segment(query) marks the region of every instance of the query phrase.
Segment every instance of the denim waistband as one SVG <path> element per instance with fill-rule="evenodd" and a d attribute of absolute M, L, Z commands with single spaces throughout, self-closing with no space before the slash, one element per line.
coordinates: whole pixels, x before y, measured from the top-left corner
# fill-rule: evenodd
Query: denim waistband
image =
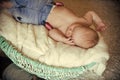
<path fill-rule="evenodd" d="M 46 4 L 42 9 L 41 11 L 40 9 L 39 16 L 38 20 L 39 22 L 38 23 L 42 25 L 44 25 L 44 20 L 45 22 L 53 6 L 53 4 L 49 3 L 50 4 Z"/>

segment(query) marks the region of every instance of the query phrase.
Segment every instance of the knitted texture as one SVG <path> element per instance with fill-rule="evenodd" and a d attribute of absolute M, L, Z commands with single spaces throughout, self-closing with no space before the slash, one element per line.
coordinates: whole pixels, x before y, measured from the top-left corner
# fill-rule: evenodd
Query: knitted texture
<path fill-rule="evenodd" d="M 16 47 L 15 47 L 8 41 L 4 38 L 5 37 L 0 36 L 0 47 L 11 60 L 18 66 L 23 69 L 32 74 L 34 74 L 41 78 L 43 78 L 47 80 L 67 80 L 75 78 L 77 79 L 82 74 L 86 71 L 93 67 L 93 66 L 97 63 L 93 62 L 87 65 L 82 65 L 84 66 L 70 68 L 62 67 L 58 67 L 52 66 L 42 63 L 39 62 L 31 59 L 23 55 L 18 51 Z"/>

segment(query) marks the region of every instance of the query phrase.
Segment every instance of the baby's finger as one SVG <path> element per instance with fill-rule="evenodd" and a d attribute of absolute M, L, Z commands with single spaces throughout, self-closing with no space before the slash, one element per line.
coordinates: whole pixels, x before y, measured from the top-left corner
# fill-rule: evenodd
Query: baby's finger
<path fill-rule="evenodd" d="M 70 43 L 70 45 L 75 45 L 75 43 Z"/>
<path fill-rule="evenodd" d="M 74 40 L 71 40 L 71 44 L 76 44 L 72 41 Z"/>
<path fill-rule="evenodd" d="M 71 37 L 67 38 L 68 41 L 72 40 L 71 39 Z"/>

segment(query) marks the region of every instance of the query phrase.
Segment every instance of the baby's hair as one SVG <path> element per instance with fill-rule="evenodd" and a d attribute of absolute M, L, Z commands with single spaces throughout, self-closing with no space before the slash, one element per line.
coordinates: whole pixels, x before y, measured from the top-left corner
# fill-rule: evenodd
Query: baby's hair
<path fill-rule="evenodd" d="M 91 38 L 87 40 L 92 44 L 93 43 L 95 44 L 88 47 L 85 47 L 85 46 L 83 48 L 90 48 L 96 45 L 98 42 L 99 41 L 99 36 L 98 33 L 94 29 L 91 29 L 90 27 L 87 26 L 84 26 L 84 25 L 80 25 L 74 29 L 74 32 L 77 32 L 74 34 L 75 36 L 76 34 L 81 34 L 82 36 L 78 36 L 81 37 L 84 40 L 83 38 L 84 38 L 84 36 L 86 36 L 85 40 L 87 38 Z M 81 45 L 79 45 L 79 42 L 75 39 L 74 40 L 77 41 L 76 44 L 81 47 Z M 81 33 L 81 30 L 83 30 L 82 33 Z M 83 37 L 82 37 L 83 36 Z"/>
<path fill-rule="evenodd" d="M 9 0 L 0 0 L 0 3 L 11 1 Z"/>
<path fill-rule="evenodd" d="M 95 34 L 94 37 L 96 41 L 99 41 L 99 36 L 97 32 L 93 29 L 89 27 L 83 26 L 80 27 L 87 29 L 85 30 L 89 30 Z"/>

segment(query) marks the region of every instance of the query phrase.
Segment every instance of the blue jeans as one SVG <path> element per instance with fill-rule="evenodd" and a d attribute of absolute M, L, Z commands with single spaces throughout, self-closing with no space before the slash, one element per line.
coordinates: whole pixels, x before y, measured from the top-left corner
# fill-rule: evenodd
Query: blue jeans
<path fill-rule="evenodd" d="M 54 1 L 52 0 L 11 0 L 12 4 L 13 2 L 13 7 L 9 9 L 8 9 L 11 14 L 11 16 L 12 14 L 14 18 L 19 22 L 26 23 L 37 24 L 41 24 L 42 25 L 44 20 L 45 22 L 50 12 L 52 7 L 53 7 L 53 4 L 50 4 Z"/>
<path fill-rule="evenodd" d="M 10 64 L 4 71 L 2 77 L 3 75 L 3 80 L 42 80 L 44 79 L 40 79 L 36 77 L 36 79 L 32 79 L 35 78 L 35 75 L 33 75 L 25 71 L 18 67 L 14 64 Z"/>

